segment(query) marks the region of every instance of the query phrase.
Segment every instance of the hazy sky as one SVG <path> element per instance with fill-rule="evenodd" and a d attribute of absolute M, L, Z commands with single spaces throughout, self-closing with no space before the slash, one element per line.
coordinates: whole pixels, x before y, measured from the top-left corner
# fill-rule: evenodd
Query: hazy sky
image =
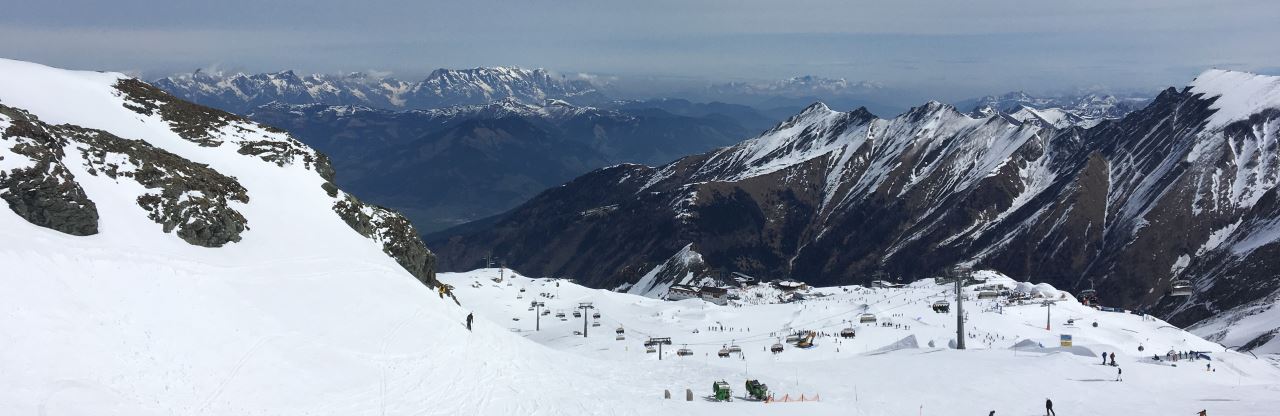
<path fill-rule="evenodd" d="M 1272 73 L 1280 71 L 1280 0 L 1057 0 L 1053 1 L 929 0 L 781 0 L 777 1 L 645 0 L 372 1 L 174 0 L 3 0 L 0 11 L 0 56 L 74 68 L 122 70 L 152 75 L 214 65 L 249 71 L 292 69 L 307 72 L 389 70 L 404 78 L 420 77 L 434 68 L 512 65 L 674 80 L 772 79 L 807 74 L 870 81 L 943 99 L 1021 89 L 1045 91 L 1095 85 L 1145 89 L 1184 84 L 1200 71 L 1212 66 Z"/>

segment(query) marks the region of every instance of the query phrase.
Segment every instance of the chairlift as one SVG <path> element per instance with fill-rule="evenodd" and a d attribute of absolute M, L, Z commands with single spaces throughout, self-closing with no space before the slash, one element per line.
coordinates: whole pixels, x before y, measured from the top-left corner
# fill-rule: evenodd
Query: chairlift
<path fill-rule="evenodd" d="M 600 322 L 594 320 L 591 326 L 593 327 L 597 327 L 601 326 Z"/>
<path fill-rule="evenodd" d="M 878 320 L 874 314 L 867 313 L 860 315 L 859 320 L 860 323 L 874 323 Z"/>
<path fill-rule="evenodd" d="M 614 338 L 619 341 L 625 340 L 625 335 L 624 335 L 620 333 Z"/>
<path fill-rule="evenodd" d="M 1089 306 L 1097 305 L 1098 301 L 1097 291 L 1093 289 L 1087 289 L 1082 291 L 1081 292 L 1079 298 L 1082 304 Z"/>
<path fill-rule="evenodd" d="M 597 312 L 592 315 L 593 319 L 599 319 L 601 318 L 601 314 L 598 312 Z"/>
<path fill-rule="evenodd" d="M 691 349 L 687 348 L 680 348 L 677 352 L 677 356 L 689 356 L 693 355 L 693 351 Z"/>
<path fill-rule="evenodd" d="M 718 357 L 722 358 L 726 358 L 730 356 L 730 352 L 729 352 L 728 348 L 722 348 L 717 352 Z"/>
<path fill-rule="evenodd" d="M 550 311 L 548 310 L 543 310 L 541 314 L 541 315 L 546 316 L 546 315 L 550 315 Z"/>
<path fill-rule="evenodd" d="M 742 351 L 741 347 L 737 345 L 729 345 L 728 349 L 730 353 L 741 353 Z"/>
<path fill-rule="evenodd" d="M 562 318 L 562 319 L 566 317 L 565 313 L 561 311 L 562 312 L 557 312 L 555 316 L 557 318 Z"/>
<path fill-rule="evenodd" d="M 646 353 L 656 353 L 656 349 L 655 347 L 650 345 L 651 346 L 646 346 Z"/>
<path fill-rule="evenodd" d="M 946 300 L 938 300 L 933 303 L 932 306 L 933 311 L 937 313 L 949 313 L 949 309 L 950 303 Z"/>
<path fill-rule="evenodd" d="M 771 346 L 770 351 L 775 354 L 782 352 L 784 349 L 784 345 L 781 343 L 776 343 Z"/>
<path fill-rule="evenodd" d="M 582 317 L 582 316 L 581 312 L 575 310 L 572 314 L 574 318 L 578 318 Z"/>
<path fill-rule="evenodd" d="M 841 330 L 840 335 L 840 337 L 845 338 L 853 338 L 856 336 L 856 332 L 853 327 L 849 327 Z"/>
<path fill-rule="evenodd" d="M 615 332 L 620 335 L 624 334 L 625 332 L 624 328 L 622 327 L 618 327 Z"/>
<path fill-rule="evenodd" d="M 1193 288 L 1190 280 L 1175 280 L 1172 284 L 1172 295 L 1180 297 L 1189 296 L 1193 293 Z"/>

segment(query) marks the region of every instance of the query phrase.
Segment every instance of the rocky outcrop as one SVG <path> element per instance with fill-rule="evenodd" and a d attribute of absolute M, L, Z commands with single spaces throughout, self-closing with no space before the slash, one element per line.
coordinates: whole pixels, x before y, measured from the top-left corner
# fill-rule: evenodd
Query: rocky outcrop
<path fill-rule="evenodd" d="M 0 146 L 8 147 L 14 154 L 8 162 L 0 155 L 0 167 L 13 166 L 10 170 L 0 169 L 0 198 L 4 199 L 15 213 L 35 225 L 78 236 L 92 235 L 98 232 L 98 215 L 95 204 L 86 195 L 62 161 L 66 139 L 57 135 L 28 112 L 0 105 Z M 24 156 L 27 160 L 16 160 Z"/>
<path fill-rule="evenodd" d="M 394 259 L 421 282 L 430 287 L 438 285 L 435 273 L 435 256 L 421 240 L 411 223 L 403 216 L 385 208 L 363 203 L 358 198 L 340 191 L 326 181 L 324 189 L 337 199 L 332 209 L 353 229 L 360 234 L 381 243 L 383 251 Z"/>
<path fill-rule="evenodd" d="M 51 126 L 22 111 L 0 106 L 11 120 L 4 134 L 6 140 L 20 141 L 13 149 L 15 153 L 29 156 L 35 163 L 32 167 L 2 173 L 11 208 L 32 223 L 75 235 L 95 234 L 97 215 L 93 204 L 64 163 L 78 163 L 88 175 L 108 177 L 113 180 L 132 180 L 149 191 L 137 196 L 137 202 L 148 214 L 148 218 L 161 225 L 164 232 L 173 232 L 189 244 L 207 247 L 218 247 L 241 239 L 240 235 L 247 227 L 247 219 L 231 206 L 231 202 L 248 203 L 249 199 L 245 189 L 233 178 L 154 146 L 144 141 L 124 139 L 102 131 L 67 125 Z M 69 157 L 62 151 L 68 147 L 77 152 Z"/>

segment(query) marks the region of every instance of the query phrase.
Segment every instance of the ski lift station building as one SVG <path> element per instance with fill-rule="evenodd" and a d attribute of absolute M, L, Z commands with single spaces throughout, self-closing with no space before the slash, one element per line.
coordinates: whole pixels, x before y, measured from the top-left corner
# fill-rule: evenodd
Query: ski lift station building
<path fill-rule="evenodd" d="M 667 290 L 666 300 L 675 301 L 687 299 L 698 299 L 724 306 L 728 304 L 729 298 L 729 290 L 726 288 L 707 286 L 697 287 L 685 285 L 673 285 Z"/>
<path fill-rule="evenodd" d="M 778 289 L 786 292 L 790 292 L 800 290 L 806 290 L 809 288 L 808 285 L 802 282 L 798 282 L 789 280 L 783 280 L 772 283 Z"/>

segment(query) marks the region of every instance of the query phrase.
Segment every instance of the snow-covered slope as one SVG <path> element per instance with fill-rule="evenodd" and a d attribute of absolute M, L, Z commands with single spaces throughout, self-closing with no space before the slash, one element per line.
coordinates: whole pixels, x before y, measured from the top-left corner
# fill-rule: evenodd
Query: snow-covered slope
<path fill-rule="evenodd" d="M 1080 305 L 1072 296 L 1049 285 L 1018 282 L 987 271 L 988 283 L 1061 298 L 1049 311 L 1038 300 L 1020 305 L 1003 305 L 1002 300 L 967 300 L 967 350 L 959 351 L 946 347 L 955 337 L 956 310 L 953 302 L 949 313 L 934 313 L 930 306 L 936 301 L 955 298 L 951 287 L 924 280 L 901 289 L 868 289 L 856 286 L 816 288 L 807 292 L 805 300 L 784 304 L 765 302 L 721 307 L 697 300 L 670 302 L 629 294 L 590 289 L 562 280 L 531 278 L 506 272 L 504 281 L 495 284 L 498 269 L 484 269 L 461 273 L 441 273 L 441 281 L 454 285 L 462 302 L 476 310 L 477 317 L 537 343 L 575 355 L 580 363 L 608 363 L 608 377 L 627 378 L 629 389 L 620 393 L 645 396 L 644 406 L 676 403 L 659 411 L 694 414 L 987 414 L 1040 414 L 1048 397 L 1063 414 L 1168 414 L 1205 409 L 1211 414 L 1266 415 L 1280 399 L 1274 394 L 1280 371 L 1261 359 L 1231 351 L 1173 327 L 1160 320 L 1124 312 L 1105 312 Z M 798 400 L 801 394 L 816 402 L 763 404 L 744 399 L 744 380 L 757 379 L 767 384 L 776 399 Z M 737 398 L 731 403 L 707 403 L 701 398 L 710 394 L 710 381 L 726 379 Z M 793 332 L 819 331 L 814 348 L 800 349 L 784 339 Z M 1155 361 L 1170 351 L 1205 351 L 1211 360 Z M 642 345 L 648 337 L 671 337 L 661 362 Z M 1125 381 L 1115 383 L 1117 367 L 1099 365 L 1102 352 L 1114 352 Z M 593 307 L 582 319 L 570 315 L 581 302 L 591 302 Z M 539 318 L 529 307 L 532 300 L 544 301 L 548 314 Z M 1057 348 L 1062 334 L 1072 335 L 1073 347 Z M 718 358 L 719 349 L 740 346 L 741 352 Z M 696 403 L 681 403 L 685 387 L 694 392 Z M 855 329 L 855 338 L 837 337 L 845 327 Z M 662 389 L 671 389 L 675 400 L 660 400 Z M 775 343 L 786 344 L 779 355 L 767 351 Z M 876 323 L 860 323 L 863 313 L 876 316 Z M 693 355 L 681 357 L 674 353 L 683 347 Z M 965 292 L 973 298 L 977 287 L 969 286 Z M 591 323 L 582 337 L 583 321 Z"/>
<path fill-rule="evenodd" d="M 461 335 L 458 310 L 436 301 L 427 285 L 435 285 L 430 255 L 406 221 L 393 212 L 363 204 L 334 187 L 324 157 L 278 131 L 221 112 L 179 101 L 152 87 L 118 73 L 67 71 L 19 61 L 0 60 L 0 195 L 7 204 L 0 212 L 0 264 L 5 264 L 0 295 L 0 375 L 0 407 L 13 414 L 277 414 L 373 413 L 377 408 L 420 408 L 411 400 L 383 401 L 397 390 L 423 385 L 422 378 L 405 379 L 394 372 L 411 365 L 424 371 L 431 365 L 403 354 L 467 354 L 459 344 L 443 344 L 421 334 Z M 455 382 L 428 380 L 440 388 Z"/>

